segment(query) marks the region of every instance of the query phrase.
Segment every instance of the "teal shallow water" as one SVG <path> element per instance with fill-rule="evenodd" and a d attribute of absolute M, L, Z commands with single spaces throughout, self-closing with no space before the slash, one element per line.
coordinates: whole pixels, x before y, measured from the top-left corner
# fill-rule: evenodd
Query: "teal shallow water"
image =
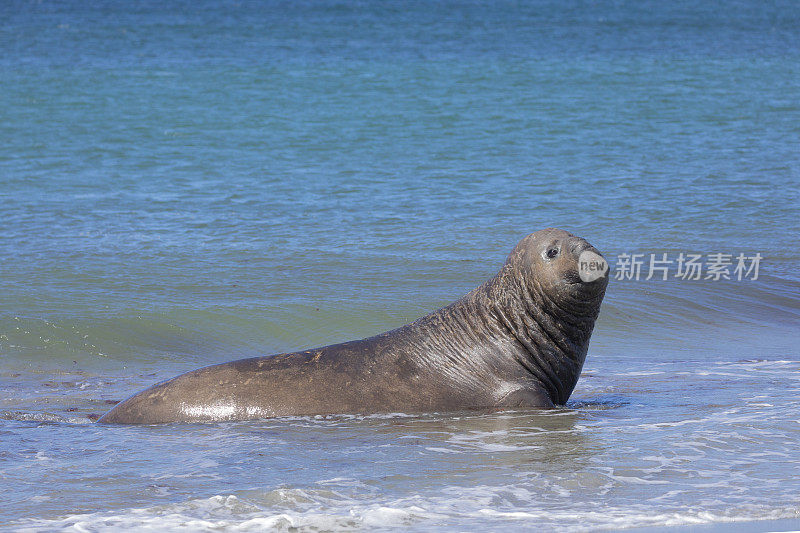
<path fill-rule="evenodd" d="M 519 528 L 603 529 L 797 518 L 800 487 L 796 480 L 800 310 L 800 216 L 800 10 L 792 3 L 659 4 L 447 3 L 140 4 L 131 8 L 103 2 L 89 8 L 73 2 L 9 2 L 0 7 L 0 400 L 0 527 L 99 529 L 121 527 L 372 529 L 378 526 L 444 530 Z M 364 337 L 404 324 L 459 297 L 494 274 L 515 242 L 528 233 L 547 226 L 561 226 L 589 239 L 614 263 L 621 253 L 763 254 L 757 281 L 612 280 L 583 376 L 566 410 L 547 415 L 515 413 L 301 419 L 190 427 L 108 428 L 89 425 L 89 417 L 144 386 L 201 365 Z"/>

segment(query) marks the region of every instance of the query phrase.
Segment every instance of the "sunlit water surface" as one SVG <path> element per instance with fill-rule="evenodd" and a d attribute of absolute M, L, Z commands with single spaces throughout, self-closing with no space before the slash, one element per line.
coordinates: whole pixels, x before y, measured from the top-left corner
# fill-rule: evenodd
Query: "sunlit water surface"
<path fill-rule="evenodd" d="M 800 282 L 797 237 L 800 233 L 800 8 L 792 2 L 658 3 L 376 3 L 56 2 L 10 1 L 0 7 L 0 525 L 22 530 L 138 528 L 208 530 L 306 529 L 311 530 L 589 530 L 753 522 L 751 529 L 800 528 Z M 214 362 L 313 347 L 372 335 L 408 322 L 455 299 L 492 276 L 520 237 L 547 226 L 563 227 L 589 239 L 614 263 L 620 254 L 762 254 L 758 279 L 685 281 L 645 279 L 611 281 L 578 388 L 565 408 L 551 412 L 442 413 L 296 418 L 226 424 L 106 427 L 90 423 L 117 401 L 161 379 Z"/>

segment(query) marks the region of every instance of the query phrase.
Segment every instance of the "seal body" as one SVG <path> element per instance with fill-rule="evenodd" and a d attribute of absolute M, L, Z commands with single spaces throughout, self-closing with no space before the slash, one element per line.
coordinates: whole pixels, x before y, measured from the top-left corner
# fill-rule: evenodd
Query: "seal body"
<path fill-rule="evenodd" d="M 577 382 L 608 280 L 607 274 L 587 282 L 580 278 L 579 254 L 588 251 L 601 256 L 587 241 L 562 230 L 549 228 L 527 236 L 513 250 L 498 274 L 454 303 L 402 327 L 368 338 L 305 351 L 245 359 L 201 368 L 152 386 L 115 406 L 97 422 L 128 424 L 238 420 L 312 414 L 449 411 L 500 408 L 548 408 L 565 403 Z"/>

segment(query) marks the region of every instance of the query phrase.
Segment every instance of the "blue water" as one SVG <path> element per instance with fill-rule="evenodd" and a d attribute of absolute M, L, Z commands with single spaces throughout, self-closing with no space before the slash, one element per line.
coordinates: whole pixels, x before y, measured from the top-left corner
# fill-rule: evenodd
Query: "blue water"
<path fill-rule="evenodd" d="M 800 42 L 800 7 L 794 2 L 471 2 L 98 2 L 9 1 L 0 9 L 0 528 L 38 530 L 87 528 L 372 530 L 376 528 L 451 531 L 478 529 L 589 530 L 753 522 L 752 529 L 800 528 L 800 419 Z M 360 338 L 396 327 L 454 300 L 494 274 L 512 247 L 526 234 L 553 225 L 588 238 L 614 265 L 621 254 L 762 254 L 758 279 L 693 281 L 672 279 L 611 280 L 584 371 L 567 408 L 548 414 L 526 412 L 326 417 L 194 426 L 102 427 L 90 423 L 118 400 L 161 379 L 207 364 Z"/>

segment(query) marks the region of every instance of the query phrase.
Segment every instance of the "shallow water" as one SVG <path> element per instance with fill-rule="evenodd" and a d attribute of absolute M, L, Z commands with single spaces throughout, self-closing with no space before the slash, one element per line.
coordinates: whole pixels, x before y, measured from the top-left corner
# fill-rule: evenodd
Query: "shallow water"
<path fill-rule="evenodd" d="M 303 3 L 282 4 L 142 3 L 135 5 L 13 1 L 0 5 L 0 410 L 0 527 L 28 530 L 137 527 L 164 529 L 390 529 L 457 531 L 487 528 L 590 530 L 754 522 L 753 529 L 799 528 L 800 256 L 796 243 L 800 228 L 800 9 L 793 3 L 574 3 Z M 581 380 L 566 407 L 551 413 L 521 412 L 315 417 L 226 424 L 104 428 L 89 422 L 122 398 L 161 379 L 207 364 L 361 338 L 404 324 L 461 296 L 493 275 L 520 237 L 547 226 L 563 227 L 589 239 L 618 268 L 620 254 L 762 254 L 758 279 L 688 281 L 648 279 L 611 281 Z"/>

